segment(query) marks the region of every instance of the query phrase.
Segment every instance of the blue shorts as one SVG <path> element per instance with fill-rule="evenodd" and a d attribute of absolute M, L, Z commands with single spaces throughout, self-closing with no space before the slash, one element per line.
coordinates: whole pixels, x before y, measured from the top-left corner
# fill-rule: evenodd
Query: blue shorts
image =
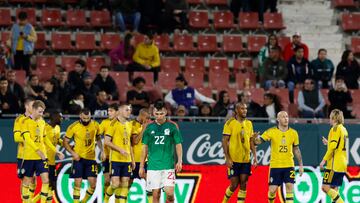
<path fill-rule="evenodd" d="M 270 168 L 269 185 L 275 185 L 279 186 L 283 184 L 284 183 L 295 183 L 295 171 L 293 167 L 288 167 L 290 168 Z"/>
<path fill-rule="evenodd" d="M 22 179 L 24 176 L 22 169 L 21 171 L 23 163 L 23 159 L 17 159 L 17 175 L 19 179 Z"/>
<path fill-rule="evenodd" d="M 90 160 L 81 158 L 79 161 L 74 161 L 73 159 L 72 168 L 72 172 L 70 177 L 73 178 L 81 178 L 86 179 L 89 177 L 97 177 L 98 171 L 98 166 L 95 160 Z"/>
<path fill-rule="evenodd" d="M 36 174 L 39 175 L 43 173 L 48 173 L 48 171 L 49 169 L 47 160 L 24 160 L 22 165 L 21 172 L 23 175 L 24 176 L 29 177 L 33 177 L 35 173 Z"/>
<path fill-rule="evenodd" d="M 323 175 L 323 181 L 322 183 L 326 185 L 330 185 L 336 187 L 342 186 L 343 180 L 343 178 L 345 174 L 344 172 L 336 172 L 332 170 L 326 169 Z"/>
<path fill-rule="evenodd" d="M 139 177 L 140 162 L 136 162 L 136 166 L 134 170 L 132 172 L 131 179 L 141 179 L 140 175 Z M 145 172 L 146 174 L 147 168 L 147 164 L 146 162 L 144 166 Z"/>
<path fill-rule="evenodd" d="M 110 167 L 111 172 L 111 176 L 124 177 L 131 177 L 132 174 L 131 163 L 123 162 L 111 162 L 111 169 Z"/>
<path fill-rule="evenodd" d="M 233 164 L 232 168 L 228 168 L 228 170 L 227 175 L 228 173 L 228 179 L 232 178 L 233 177 L 238 177 L 242 174 L 251 175 L 251 163 L 241 163 L 233 162 Z"/>
<path fill-rule="evenodd" d="M 103 162 L 102 163 L 103 169 L 103 173 L 109 173 L 110 169 L 110 163 L 109 159 L 107 159 Z"/>

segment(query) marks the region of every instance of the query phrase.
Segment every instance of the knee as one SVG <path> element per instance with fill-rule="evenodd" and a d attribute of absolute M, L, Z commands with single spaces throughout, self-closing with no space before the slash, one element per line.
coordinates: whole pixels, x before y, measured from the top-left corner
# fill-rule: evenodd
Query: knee
<path fill-rule="evenodd" d="M 324 193 L 327 193 L 329 191 L 329 187 L 324 185 L 323 184 L 321 188 Z"/>
<path fill-rule="evenodd" d="M 153 198 L 158 199 L 160 198 L 160 192 L 153 192 L 152 194 Z"/>
<path fill-rule="evenodd" d="M 166 195 L 167 201 L 173 202 L 174 200 L 174 195 L 172 194 L 168 194 Z"/>
<path fill-rule="evenodd" d="M 230 189 L 233 193 L 235 191 L 238 185 L 238 183 L 231 183 L 230 185 Z"/>
<path fill-rule="evenodd" d="M 240 189 L 242 190 L 246 190 L 247 182 L 245 181 L 243 182 L 241 182 L 240 185 Z"/>

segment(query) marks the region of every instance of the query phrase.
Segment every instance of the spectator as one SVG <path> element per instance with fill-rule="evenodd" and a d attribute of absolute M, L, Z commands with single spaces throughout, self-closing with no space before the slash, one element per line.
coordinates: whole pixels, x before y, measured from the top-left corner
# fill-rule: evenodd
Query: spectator
<path fill-rule="evenodd" d="M 283 58 L 285 61 L 289 61 L 294 55 L 296 51 L 295 50 L 296 47 L 302 47 L 304 51 L 304 56 L 307 60 L 309 57 L 309 50 L 307 45 L 301 42 L 301 37 L 300 33 L 295 33 L 292 37 L 292 42 L 291 42 L 285 46 L 283 54 Z"/>
<path fill-rule="evenodd" d="M 250 0 L 231 0 L 230 5 L 230 9 L 233 14 L 233 15 L 236 19 L 239 15 L 239 13 L 240 11 L 245 12 L 249 12 L 251 11 L 251 7 Z"/>
<path fill-rule="evenodd" d="M 175 116 L 180 117 L 180 118 L 171 119 L 172 120 L 178 122 L 182 122 L 191 121 L 191 119 L 187 118 L 181 118 L 182 117 L 188 116 L 188 113 L 185 107 L 186 106 L 180 105 L 179 105 L 177 109 L 175 111 Z"/>
<path fill-rule="evenodd" d="M 148 93 L 145 90 L 144 92 L 144 87 L 146 82 L 144 78 L 140 77 L 138 77 L 133 80 L 133 85 L 134 89 L 127 92 L 127 103 L 131 104 L 132 106 L 133 111 L 131 112 L 135 115 L 138 115 L 140 109 L 149 107 L 149 103 L 150 101 Z"/>
<path fill-rule="evenodd" d="M 28 21 L 27 17 L 27 13 L 22 11 L 18 15 L 18 22 L 13 25 L 11 31 L 9 39 L 9 43 L 11 46 L 11 50 L 13 54 L 14 60 L 14 67 L 17 71 L 21 69 L 25 70 L 27 75 L 30 75 L 30 59 L 32 54 L 34 50 L 35 43 L 37 40 L 37 36 L 34 28 Z"/>
<path fill-rule="evenodd" d="M 78 115 L 83 108 L 85 107 L 84 103 L 85 99 L 84 100 L 84 95 L 80 93 L 75 93 L 73 97 L 66 106 L 66 108 L 65 108 L 67 113 L 73 115 Z"/>
<path fill-rule="evenodd" d="M 261 106 L 257 103 L 253 101 L 252 100 L 251 96 L 252 96 L 251 92 L 249 90 L 245 90 L 241 93 L 240 97 L 240 101 L 243 103 L 247 104 L 247 116 L 250 117 L 264 117 Z"/>
<path fill-rule="evenodd" d="M 309 61 L 304 57 L 304 49 L 301 47 L 295 47 L 294 52 L 295 50 L 295 55 L 289 60 L 287 65 L 288 71 L 288 87 L 290 95 L 290 102 L 293 103 L 294 98 L 293 94 L 295 86 L 295 85 L 299 85 L 301 86 L 304 82 L 305 78 L 310 77 L 311 77 L 311 73 Z"/>
<path fill-rule="evenodd" d="M 299 91 L 298 97 L 298 101 L 299 109 L 301 117 L 306 118 L 324 118 L 324 114 L 323 109 L 325 105 L 325 102 L 321 92 L 316 88 L 313 80 L 311 79 L 306 79 L 304 85 L 303 91 Z"/>
<path fill-rule="evenodd" d="M 49 112 L 57 111 L 61 110 L 61 102 L 59 93 L 56 87 L 56 85 L 55 81 L 51 80 L 49 80 L 44 83 L 44 89 L 42 94 L 41 95 L 42 99 L 44 102 L 46 106 L 46 111 Z"/>
<path fill-rule="evenodd" d="M 119 45 L 119 46 L 113 49 L 109 52 L 109 56 L 110 56 L 112 62 L 113 68 L 116 71 L 122 71 L 126 70 L 128 65 L 132 63 L 133 63 L 133 55 L 135 51 L 134 44 L 135 46 L 135 41 L 133 36 L 131 33 L 127 33 L 124 38 L 124 39 Z"/>
<path fill-rule="evenodd" d="M 261 82 L 262 81 L 263 75 L 265 70 L 264 67 L 265 60 L 269 58 L 271 49 L 279 46 L 278 44 L 278 40 L 276 35 L 272 34 L 270 34 L 268 38 L 268 41 L 266 45 L 262 47 L 259 53 L 258 58 L 259 65 L 258 74 L 260 78 Z"/>
<path fill-rule="evenodd" d="M 100 69 L 100 73 L 98 74 L 97 75 L 94 81 L 94 84 L 98 86 L 100 89 L 101 90 L 105 91 L 107 95 L 107 99 L 112 100 L 118 100 L 118 91 L 117 86 L 114 79 L 109 75 L 109 67 L 107 66 L 102 66 Z"/>
<path fill-rule="evenodd" d="M 111 8 L 112 7 L 116 20 L 120 28 L 120 32 L 124 32 L 128 29 L 126 29 L 126 24 L 131 24 L 134 32 L 138 32 L 141 18 L 141 14 L 138 10 L 139 2 L 138 0 L 123 0 L 119 1 L 115 0 L 110 2 L 112 2 Z"/>
<path fill-rule="evenodd" d="M 334 66 L 331 60 L 327 59 L 327 50 L 325 49 L 319 49 L 318 53 L 318 57 L 312 61 L 310 65 L 314 79 L 316 82 L 319 88 L 329 88 L 331 85 L 331 79 L 333 75 L 334 70 Z"/>
<path fill-rule="evenodd" d="M 283 108 L 281 104 L 280 99 L 277 95 L 270 93 L 265 93 L 264 96 L 264 106 L 262 107 L 262 111 L 263 117 L 266 117 L 270 119 L 270 123 L 271 122 L 275 123 L 277 115 Z"/>
<path fill-rule="evenodd" d="M 266 3 L 265 7 L 267 8 L 264 10 L 270 9 L 271 14 L 272 13 L 276 13 L 277 11 L 277 0 L 267 0 Z"/>
<path fill-rule="evenodd" d="M 108 106 L 109 106 L 107 102 L 107 95 L 105 91 L 101 90 L 96 93 L 96 100 L 94 103 L 90 104 L 89 108 L 94 116 L 99 116 L 106 117 L 107 115 Z"/>
<path fill-rule="evenodd" d="M 264 66 L 264 73 L 265 89 L 267 90 L 271 88 L 271 87 L 280 88 L 284 88 L 285 86 L 285 82 L 288 76 L 288 70 L 286 64 L 287 63 L 280 58 L 281 49 L 278 45 L 277 47 L 272 47 L 270 51 L 270 58 L 266 59 Z"/>
<path fill-rule="evenodd" d="M 156 28 L 160 23 L 163 5 L 163 0 L 139 0 L 139 8 L 141 15 L 141 29 L 143 32 L 148 31 L 148 27 L 151 26 L 152 26 Z"/>
<path fill-rule="evenodd" d="M 358 79 L 359 81 L 360 72 L 360 68 L 359 64 L 355 58 L 351 50 L 347 50 L 343 52 L 341 60 L 337 67 L 336 73 L 336 77 L 340 76 L 344 78 L 346 85 L 349 89 L 357 89 L 359 88 Z"/>
<path fill-rule="evenodd" d="M 330 104 L 328 111 L 329 112 L 330 112 L 334 109 L 338 109 L 342 111 L 344 115 L 345 118 L 353 118 L 353 117 L 347 107 L 349 102 L 350 104 L 353 100 L 350 92 L 347 88 L 344 79 L 341 77 L 337 77 L 335 81 L 335 85 L 333 89 L 331 89 L 328 93 L 328 97 Z"/>
<path fill-rule="evenodd" d="M 0 80 L 0 113 L 3 114 L 12 114 L 19 113 L 20 111 L 19 99 L 13 94 L 8 90 L 8 82 L 6 78 L 5 77 L 1 77 Z"/>
<path fill-rule="evenodd" d="M 197 116 L 204 117 L 211 117 L 213 113 L 212 114 L 212 109 L 210 105 L 207 103 L 202 103 L 199 108 L 199 115 Z M 199 121 L 208 122 L 211 120 L 209 119 L 202 119 Z"/>
<path fill-rule="evenodd" d="M 134 63 L 129 66 L 131 72 L 132 71 L 150 71 L 154 72 L 154 79 L 156 82 L 158 77 L 158 73 L 160 70 L 160 57 L 158 47 L 154 44 L 153 39 L 153 35 L 148 33 L 149 34 L 145 35 L 144 42 L 140 43 L 136 48 L 135 52 L 133 56 Z"/>
<path fill-rule="evenodd" d="M 235 104 L 231 103 L 229 95 L 227 91 L 224 90 L 219 92 L 218 100 L 215 105 L 213 109 L 213 116 L 226 117 L 227 117 L 231 116 L 234 111 L 234 105 Z"/>
<path fill-rule="evenodd" d="M 184 0 L 165 0 L 164 3 L 164 11 L 161 20 L 161 28 L 162 32 L 172 32 L 176 29 L 174 28 L 178 28 L 181 30 L 186 30 L 188 26 L 187 14 L 188 10 L 188 5 L 186 1 Z"/>
<path fill-rule="evenodd" d="M 22 102 L 23 102 L 25 98 L 25 94 L 22 86 L 17 82 L 16 77 L 16 72 L 12 70 L 9 70 L 6 75 L 6 78 L 8 82 L 8 86 L 9 92 L 10 92 L 16 96 Z"/>
<path fill-rule="evenodd" d="M 90 74 L 86 69 L 86 64 L 84 60 L 80 59 L 79 58 L 76 62 L 75 60 L 75 70 L 71 71 L 68 76 L 68 81 L 72 90 L 75 90 L 81 88 L 83 82 L 82 82 L 84 77 L 90 75 Z"/>
<path fill-rule="evenodd" d="M 84 95 L 85 101 L 85 107 L 89 107 L 91 104 L 96 102 L 96 94 L 99 90 L 100 91 L 99 87 L 94 84 L 93 85 L 93 80 L 90 74 L 83 77 L 83 83 L 80 89 L 80 92 Z"/>
<path fill-rule="evenodd" d="M 25 96 L 28 97 L 33 97 L 35 99 L 41 100 L 42 98 L 43 87 L 40 85 L 38 76 L 36 75 L 31 75 L 30 74 L 28 83 L 24 88 Z"/>
<path fill-rule="evenodd" d="M 172 107 L 176 109 L 179 105 L 181 105 L 185 106 L 190 115 L 197 115 L 198 109 L 198 108 L 195 103 L 196 99 L 201 101 L 202 102 L 210 103 L 211 104 L 216 102 L 211 98 L 209 98 L 201 94 L 195 89 L 191 87 L 187 86 L 187 83 L 185 79 L 182 75 L 181 75 L 176 78 L 176 88 L 170 91 L 165 97 L 165 101 L 171 104 Z"/>
<path fill-rule="evenodd" d="M 71 91 L 70 85 L 68 82 L 68 73 L 64 68 L 60 68 L 58 72 L 52 79 L 54 81 L 56 85 L 56 89 L 57 89 L 60 96 L 59 99 L 63 109 L 66 109 L 63 107 L 65 107 L 71 98 L 70 99 Z"/>

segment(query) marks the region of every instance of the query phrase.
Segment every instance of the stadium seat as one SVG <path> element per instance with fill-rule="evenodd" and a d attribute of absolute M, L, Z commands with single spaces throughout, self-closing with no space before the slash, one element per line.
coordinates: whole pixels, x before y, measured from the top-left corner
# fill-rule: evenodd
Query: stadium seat
<path fill-rule="evenodd" d="M 238 17 L 239 23 L 239 28 L 242 29 L 258 29 L 259 27 L 259 17 L 257 12 L 240 12 Z"/>
<path fill-rule="evenodd" d="M 37 69 L 32 71 L 32 74 L 34 74 L 38 76 L 40 81 L 46 81 L 52 78 L 52 76 L 56 73 L 56 69 L 55 68 L 53 69 Z"/>
<path fill-rule="evenodd" d="M 209 72 L 224 73 L 229 73 L 229 69 L 228 62 L 227 58 L 211 58 L 209 61 Z"/>
<path fill-rule="evenodd" d="M 63 25 L 61 13 L 61 10 L 57 9 L 43 9 L 42 12 L 41 22 L 42 26 L 47 27 L 59 27 Z"/>
<path fill-rule="evenodd" d="M 266 36 L 254 35 L 249 35 L 247 38 L 247 50 L 251 53 L 255 53 L 259 52 L 262 47 L 266 44 Z"/>
<path fill-rule="evenodd" d="M 252 70 L 252 58 L 236 58 L 235 60 L 234 58 L 233 68 L 235 73 L 236 73 L 242 70 L 246 69 L 247 71 Z"/>
<path fill-rule="evenodd" d="M 199 5 L 203 3 L 203 0 L 186 0 L 188 4 L 193 5 Z"/>
<path fill-rule="evenodd" d="M 342 27 L 344 31 L 355 31 L 360 30 L 360 13 L 343 13 L 341 17 Z"/>
<path fill-rule="evenodd" d="M 210 87 L 199 87 L 195 89 L 201 94 L 207 97 L 213 98 L 212 97 L 212 88 Z"/>
<path fill-rule="evenodd" d="M 176 78 L 179 74 L 176 72 L 159 72 L 159 76 L 158 80 L 157 85 L 163 89 L 167 90 L 171 90 L 171 89 L 175 88 L 175 80 Z"/>
<path fill-rule="evenodd" d="M 278 36 L 278 43 L 282 50 L 284 50 L 285 46 L 291 42 L 291 41 L 290 37 L 286 36 Z"/>
<path fill-rule="evenodd" d="M 74 70 L 75 66 L 76 59 L 77 60 L 80 58 L 77 56 L 62 56 L 61 59 L 61 66 L 67 70 L 67 71 L 71 71 Z"/>
<path fill-rule="evenodd" d="M 105 33 L 101 35 L 101 40 L 100 45 L 102 49 L 107 50 L 111 50 L 115 48 L 120 44 L 121 40 L 121 38 L 119 34 L 115 33 Z"/>
<path fill-rule="evenodd" d="M 277 95 L 280 99 L 281 104 L 284 106 L 286 106 L 290 103 L 289 98 L 289 93 L 288 89 L 282 88 L 270 88 L 270 93 Z M 294 97 L 294 101 L 296 99 L 297 101 L 297 97 L 295 99 Z"/>
<path fill-rule="evenodd" d="M 106 10 L 92 10 L 90 13 L 90 25 L 93 27 L 111 27 L 112 25 L 110 12 Z"/>
<path fill-rule="evenodd" d="M 190 27 L 198 29 L 204 29 L 209 28 L 209 22 L 208 11 L 189 11 L 188 15 L 189 23 Z"/>
<path fill-rule="evenodd" d="M 164 72 L 173 72 L 178 74 L 180 71 L 180 58 L 176 57 L 162 57 L 161 60 L 161 71 Z"/>
<path fill-rule="evenodd" d="M 168 34 L 160 34 L 162 35 L 158 35 L 154 36 L 154 41 L 155 45 L 159 48 L 160 51 L 166 51 L 164 52 L 171 51 L 172 51 L 172 48 L 170 46 L 170 38 Z"/>
<path fill-rule="evenodd" d="M 332 0 L 332 3 L 333 7 L 338 8 L 355 8 L 356 4 L 355 6 L 354 0 Z"/>
<path fill-rule="evenodd" d="M 71 10 L 67 10 L 66 13 L 66 25 L 69 27 L 85 27 L 87 23 L 86 22 L 85 10 L 77 9 L 73 9 Z"/>
<path fill-rule="evenodd" d="M 354 54 L 360 54 L 360 37 L 352 37 L 351 40 L 351 50 L 352 50 Z"/>
<path fill-rule="evenodd" d="M 221 29 L 228 29 L 235 28 L 234 22 L 233 19 L 233 13 L 229 11 L 217 11 L 213 12 L 213 17 L 214 27 L 216 30 Z"/>
<path fill-rule="evenodd" d="M 6 43 L 7 40 L 9 40 L 10 34 L 10 32 L 1 32 L 0 37 L 1 35 L 1 42 Z"/>
<path fill-rule="evenodd" d="M 16 82 L 17 82 L 22 86 L 24 87 L 26 84 L 26 71 L 22 70 L 14 70 L 16 73 Z"/>
<path fill-rule="evenodd" d="M 222 42 L 223 47 L 223 51 L 226 53 L 233 53 L 242 52 L 244 50 L 243 47 L 242 43 L 242 39 L 241 35 L 223 35 L 223 44 Z"/>
<path fill-rule="evenodd" d="M 95 36 L 94 33 L 77 33 L 75 39 L 76 37 L 76 49 L 80 51 L 91 51 L 97 49 L 95 40 Z"/>
<path fill-rule="evenodd" d="M 226 90 L 228 93 L 230 98 L 230 102 L 236 102 L 238 101 L 237 90 L 238 89 L 232 88 L 226 88 L 228 89 L 223 89 Z"/>
<path fill-rule="evenodd" d="M 263 100 L 264 94 L 265 92 L 263 88 L 254 88 L 250 89 L 250 91 L 252 96 L 251 97 L 252 101 L 253 101 L 261 105 L 263 105 L 264 99 Z"/>
<path fill-rule="evenodd" d="M 193 44 L 193 42 L 192 35 L 187 34 L 185 35 L 174 34 L 173 40 L 174 46 L 174 50 L 178 52 L 192 52 L 196 50 Z"/>
<path fill-rule="evenodd" d="M 16 19 L 18 15 L 21 11 L 22 11 L 26 12 L 28 17 L 28 22 L 34 26 L 36 26 L 37 22 L 36 21 L 36 10 L 33 8 L 19 8 L 17 9 L 16 10 Z M 3 16 L 2 13 L 1 16 Z"/>
<path fill-rule="evenodd" d="M 1 15 L 0 22 L 0 26 L 8 26 L 12 25 L 11 12 L 11 10 L 6 8 L 1 8 L 0 11 L 0 17 Z"/>
<path fill-rule="evenodd" d="M 56 67 L 56 60 L 55 56 L 37 56 L 36 59 L 36 68 L 42 70 L 54 70 L 55 73 Z"/>
<path fill-rule="evenodd" d="M 137 77 L 143 77 L 145 80 L 146 81 L 145 88 L 152 88 L 154 85 L 154 73 L 150 72 L 134 72 L 133 78 L 135 79 Z"/>
<path fill-rule="evenodd" d="M 329 89 L 320 89 L 320 93 L 321 92 L 326 104 L 326 105 L 330 105 L 330 102 L 328 96 Z"/>
<path fill-rule="evenodd" d="M 185 78 L 188 83 L 188 86 L 190 86 L 197 89 L 204 86 L 204 72 L 185 72 L 184 75 Z"/>
<path fill-rule="evenodd" d="M 209 77 L 209 87 L 211 87 L 218 90 L 225 89 L 229 88 L 229 72 L 224 72 L 214 71 L 211 69 L 210 68 Z"/>
<path fill-rule="evenodd" d="M 353 90 L 350 90 L 353 100 L 353 106 L 360 106 L 360 90 L 356 90 L 352 89 Z"/>
<path fill-rule="evenodd" d="M 251 84 L 249 85 L 254 86 L 255 86 L 256 80 L 256 75 L 248 73 L 237 73 L 236 76 L 236 87 L 240 88 L 238 89 L 243 89 L 245 85 L 245 81 L 246 79 L 250 79 Z"/>
<path fill-rule="evenodd" d="M 35 49 L 40 50 L 44 50 L 48 48 L 46 43 L 45 32 L 37 32 L 37 40 L 35 44 Z"/>
<path fill-rule="evenodd" d="M 52 49 L 56 51 L 57 50 L 70 50 L 74 49 L 74 48 L 71 43 L 71 33 L 65 32 L 52 32 L 51 39 L 51 45 Z"/>
<path fill-rule="evenodd" d="M 186 57 L 185 60 L 185 72 L 205 72 L 205 59 L 201 57 Z"/>
<path fill-rule="evenodd" d="M 128 88 L 129 82 L 129 73 L 127 72 L 121 72 L 109 71 L 109 75 L 113 78 L 118 88 L 119 93 L 121 94 L 121 91 L 119 91 L 125 87 Z M 126 96 L 126 93 L 125 94 Z"/>
<path fill-rule="evenodd" d="M 264 14 L 264 29 L 267 30 L 280 30 L 285 28 L 282 15 L 281 13 L 273 13 L 267 12 L 265 13 Z"/>
<path fill-rule="evenodd" d="M 100 56 L 95 56 L 93 57 L 89 57 L 86 59 L 86 63 L 87 69 L 89 72 L 97 74 L 100 70 L 100 67 L 104 65 L 105 65 L 105 58 Z"/>
<path fill-rule="evenodd" d="M 137 33 L 139 34 L 136 34 L 132 37 L 134 37 L 135 45 L 136 46 L 141 43 L 144 42 L 145 36 L 141 34 Z"/>
<path fill-rule="evenodd" d="M 216 35 L 200 35 L 199 33 L 197 40 L 197 47 L 199 52 L 215 52 L 219 51 L 219 48 L 217 46 L 217 39 Z"/>
<path fill-rule="evenodd" d="M 226 6 L 228 5 L 228 1 L 226 0 L 205 0 L 206 5 L 211 6 Z"/>

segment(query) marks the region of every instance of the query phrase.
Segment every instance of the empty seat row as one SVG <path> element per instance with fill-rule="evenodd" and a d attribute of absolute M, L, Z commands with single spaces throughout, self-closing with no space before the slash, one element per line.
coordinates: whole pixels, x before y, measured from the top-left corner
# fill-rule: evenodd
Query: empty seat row
<path fill-rule="evenodd" d="M 344 31 L 356 31 L 360 30 L 360 13 L 343 13 L 341 16 L 341 25 Z"/>
<path fill-rule="evenodd" d="M 227 6 L 228 4 L 228 0 L 187 0 L 188 4 L 193 5 L 198 5 L 205 4 L 209 6 Z"/>

